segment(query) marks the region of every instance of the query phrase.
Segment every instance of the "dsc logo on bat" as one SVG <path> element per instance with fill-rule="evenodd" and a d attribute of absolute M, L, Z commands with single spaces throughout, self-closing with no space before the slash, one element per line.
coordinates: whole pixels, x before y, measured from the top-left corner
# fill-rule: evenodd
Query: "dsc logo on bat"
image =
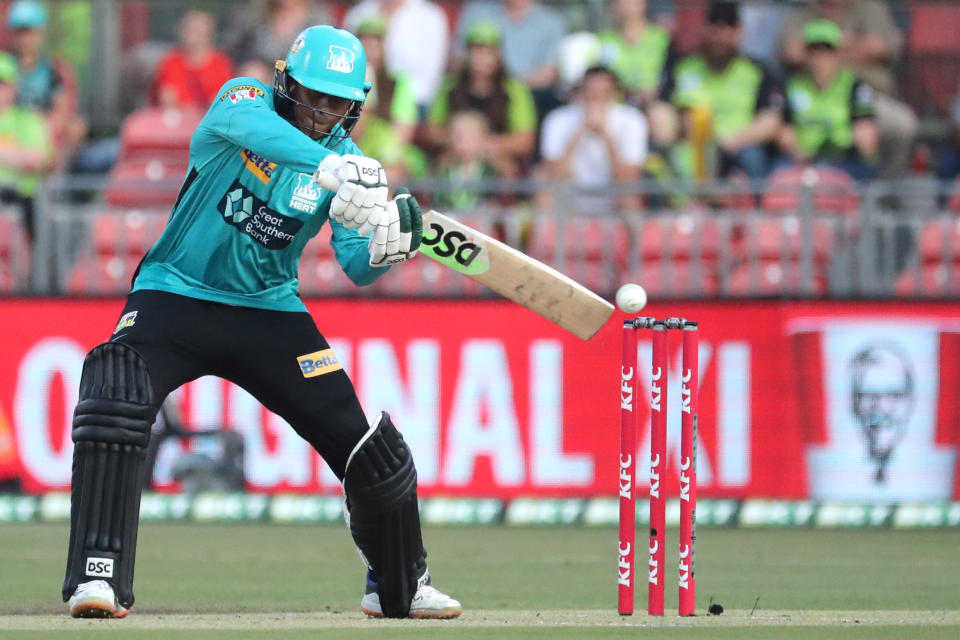
<path fill-rule="evenodd" d="M 460 272 L 469 275 L 485 272 L 489 267 L 485 260 L 477 260 L 484 252 L 485 247 L 481 244 L 470 240 L 466 234 L 456 229 L 446 229 L 437 222 L 430 222 L 428 229 L 433 231 L 433 235 L 424 234 L 422 239 L 421 250 L 430 254 L 443 263 Z"/>

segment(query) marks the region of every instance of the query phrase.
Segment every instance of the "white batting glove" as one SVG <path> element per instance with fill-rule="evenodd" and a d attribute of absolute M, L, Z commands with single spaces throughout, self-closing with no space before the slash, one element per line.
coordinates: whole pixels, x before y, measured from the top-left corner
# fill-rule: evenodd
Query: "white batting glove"
<path fill-rule="evenodd" d="M 365 236 L 371 233 L 382 221 L 387 201 L 388 192 L 386 175 L 380 163 L 376 159 L 350 154 L 339 156 L 331 154 L 323 160 L 314 176 L 314 181 L 322 188 L 337 192 L 331 204 L 329 214 L 331 219 L 338 222 L 348 229 L 357 229 L 359 234 Z"/>
<path fill-rule="evenodd" d="M 368 244 L 371 266 L 383 266 L 400 263 L 415 256 L 421 243 L 422 235 L 422 212 L 419 204 L 407 189 L 398 189 L 396 196 L 386 207 L 383 223 L 377 226 Z"/>

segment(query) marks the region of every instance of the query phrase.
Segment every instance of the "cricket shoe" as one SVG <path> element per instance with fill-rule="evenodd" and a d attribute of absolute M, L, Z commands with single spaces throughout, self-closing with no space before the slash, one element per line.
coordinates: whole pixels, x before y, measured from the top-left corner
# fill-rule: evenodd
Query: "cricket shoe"
<path fill-rule="evenodd" d="M 111 585 L 104 580 L 95 580 L 80 584 L 69 599 L 70 615 L 75 618 L 121 618 L 129 614 L 129 609 L 122 606 L 119 602 Z"/>
<path fill-rule="evenodd" d="M 451 619 L 459 616 L 462 611 L 461 605 L 458 601 L 439 591 L 431 586 L 429 572 L 425 572 L 418 582 L 418 589 L 412 600 L 408 614 L 410 618 L 427 619 Z M 361 610 L 370 617 L 384 617 L 380 604 L 376 581 L 371 580 L 368 572 L 366 592 L 361 602 Z"/>

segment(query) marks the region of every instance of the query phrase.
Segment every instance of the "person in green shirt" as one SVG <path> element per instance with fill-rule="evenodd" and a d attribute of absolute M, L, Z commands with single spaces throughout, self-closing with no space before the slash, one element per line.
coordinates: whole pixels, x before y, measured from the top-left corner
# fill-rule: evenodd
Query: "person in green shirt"
<path fill-rule="evenodd" d="M 355 31 L 367 54 L 366 81 L 372 85 L 366 99 L 364 110 L 353 132 L 355 142 L 365 155 L 378 158 L 383 165 L 391 181 L 403 182 L 411 176 L 422 177 L 427 171 L 427 161 L 422 151 L 412 143 L 418 120 L 418 110 L 412 81 L 407 75 L 391 73 L 387 68 L 384 52 L 384 41 L 387 29 L 387 21 L 381 16 L 376 14 L 367 17 L 357 24 Z"/>
<path fill-rule="evenodd" d="M 17 64 L 13 57 L 0 51 L 0 201 L 18 203 L 23 207 L 24 220 L 28 235 L 32 239 L 34 234 L 33 201 L 42 176 L 51 169 L 52 162 L 52 144 L 46 122 L 42 116 L 31 110 L 17 105 Z"/>
<path fill-rule="evenodd" d="M 742 36 L 739 2 L 722 1 L 711 4 L 703 43 L 700 51 L 679 61 L 667 76 L 661 88 L 659 102 L 651 108 L 650 118 L 654 144 L 662 148 L 671 148 L 682 138 L 681 146 L 708 145 L 711 154 L 716 153 L 716 161 L 706 163 L 716 168 L 711 175 L 697 177 L 727 177 L 738 169 L 752 179 L 762 179 L 768 174 L 770 166 L 769 147 L 773 146 L 781 125 L 782 93 L 772 74 L 759 63 L 741 54 L 739 44 Z M 690 135 L 692 127 L 680 127 L 687 112 L 709 113 L 711 134 L 706 141 Z M 691 167 L 678 167 L 677 172 L 683 175 L 695 173 Z M 674 157 L 692 157 L 695 153 L 675 153 Z"/>
<path fill-rule="evenodd" d="M 807 71 L 790 76 L 787 85 L 787 100 L 784 106 L 785 127 L 781 137 L 781 145 L 795 163 L 811 163 L 842 168 L 858 181 L 875 177 L 875 162 L 878 142 L 873 88 L 861 81 L 851 69 L 842 66 L 839 51 L 843 36 L 839 27 L 829 19 L 808 22 L 804 29 L 804 40 L 807 53 Z"/>
<path fill-rule="evenodd" d="M 670 32 L 661 25 L 648 22 L 646 18 L 647 0 L 615 0 L 615 10 L 616 28 L 602 31 L 598 34 L 601 46 L 601 59 L 617 76 L 628 102 L 642 109 L 655 100 L 664 72 L 675 64 L 676 52 Z"/>
<path fill-rule="evenodd" d="M 501 30 L 495 21 L 480 20 L 471 25 L 466 34 L 467 58 L 459 71 L 446 79 L 428 113 L 429 135 L 432 144 L 442 152 L 449 143 L 449 122 L 453 114 L 463 111 L 476 111 L 486 115 L 490 134 L 485 137 L 480 152 L 506 175 L 515 175 L 521 172 L 530 160 L 536 143 L 537 118 L 532 92 L 521 81 L 509 75 L 502 61 L 500 49 Z"/>

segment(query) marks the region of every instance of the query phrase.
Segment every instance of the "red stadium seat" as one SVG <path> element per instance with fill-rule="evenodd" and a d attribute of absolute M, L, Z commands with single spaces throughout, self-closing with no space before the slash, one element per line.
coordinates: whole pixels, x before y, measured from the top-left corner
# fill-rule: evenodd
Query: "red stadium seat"
<path fill-rule="evenodd" d="M 907 40 L 907 68 L 904 74 L 904 92 L 912 106 L 922 115 L 928 112 L 931 104 L 934 108 L 934 115 L 943 116 L 948 114 L 960 81 L 960 39 L 956 38 L 960 30 L 960 7 L 954 2 L 945 2 L 939 0 L 935 2 L 925 1 L 912 1 L 909 34 Z"/>
<path fill-rule="evenodd" d="M 120 157 L 127 160 L 138 159 L 154 159 L 163 156 L 170 162 L 178 160 L 184 165 L 188 164 L 189 154 L 189 144 L 194 130 L 204 115 L 203 111 L 153 108 L 145 108 L 134 112 L 125 119 L 121 128 L 121 148 Z"/>
<path fill-rule="evenodd" d="M 718 284 L 715 264 L 705 262 L 700 264 L 698 276 L 694 264 L 687 260 L 659 261 L 643 261 L 638 268 L 623 273 L 622 281 L 639 283 L 645 288 L 649 295 L 661 298 L 676 298 L 713 296 L 717 294 Z"/>
<path fill-rule="evenodd" d="M 784 216 L 774 219 L 764 219 L 748 225 L 745 229 L 738 253 L 745 258 L 752 256 L 767 259 L 776 259 L 785 258 L 792 261 L 798 260 L 803 253 L 805 238 L 801 220 L 795 216 Z M 810 231 L 810 238 L 813 244 L 814 260 L 818 263 L 823 264 L 829 261 L 834 245 L 834 222 L 828 219 L 818 219 L 813 221 Z"/>
<path fill-rule="evenodd" d="M 529 252 L 532 257 L 550 264 L 556 256 L 559 246 L 558 233 L 563 230 L 563 251 L 567 260 L 582 260 L 594 262 L 611 261 L 620 268 L 626 267 L 630 248 L 630 232 L 626 225 L 618 219 L 606 218 L 571 218 L 564 220 L 562 227 L 553 219 L 544 218 L 535 222 L 530 238 Z"/>
<path fill-rule="evenodd" d="M 15 293 L 24 291 L 29 287 L 31 249 L 26 232 L 21 223 L 19 209 L 2 210 L 3 215 L 0 215 L 0 293 Z"/>
<path fill-rule="evenodd" d="M 175 202 L 187 171 L 187 165 L 180 163 L 166 163 L 159 159 L 120 162 L 111 170 L 104 196 L 107 203 L 113 206 L 132 207 L 171 207 Z"/>
<path fill-rule="evenodd" d="M 954 298 L 960 293 L 960 263 L 955 262 L 950 264 L 927 263 L 916 266 L 901 274 L 894 286 L 895 294 L 902 297 L 924 296 L 937 297 L 944 297 L 948 296 Z"/>
<path fill-rule="evenodd" d="M 783 263 L 778 260 L 758 260 L 754 270 L 750 264 L 742 264 L 732 270 L 728 282 L 727 293 L 737 296 L 777 296 L 800 293 L 821 296 L 825 294 L 827 289 L 826 278 L 815 269 L 812 280 L 812 287 L 810 291 L 805 290 L 800 265 L 794 262 Z"/>
<path fill-rule="evenodd" d="M 918 252 L 922 261 L 926 263 L 960 262 L 960 218 L 953 216 L 944 216 L 925 223 L 920 230 L 918 240 Z"/>
<path fill-rule="evenodd" d="M 122 256 L 127 255 L 139 258 L 149 250 L 160 236 L 169 218 L 169 213 L 165 210 L 133 210 L 110 210 L 102 212 L 95 217 L 93 224 L 91 248 L 95 255 L 112 256 Z"/>
<path fill-rule="evenodd" d="M 839 169 L 820 167 L 791 167 L 775 171 L 770 178 L 770 186 L 763 196 L 762 205 L 765 210 L 779 213 L 796 212 L 801 205 L 801 192 L 804 184 L 809 184 L 813 190 L 813 206 L 815 212 L 838 213 L 854 215 L 859 212 L 859 196 L 854 180 L 845 172 Z"/>
<path fill-rule="evenodd" d="M 690 259 L 698 253 L 704 259 L 716 259 L 719 249 L 721 232 L 717 219 L 708 214 L 704 215 L 681 214 L 644 219 L 638 226 L 636 245 L 641 260 L 656 260 L 666 256 L 676 259 Z"/>
<path fill-rule="evenodd" d="M 91 255 L 79 259 L 75 264 L 68 277 L 66 288 L 67 292 L 73 294 L 94 294 L 103 295 L 124 293 L 130 289 L 132 278 L 141 258 L 129 255 Z"/>

